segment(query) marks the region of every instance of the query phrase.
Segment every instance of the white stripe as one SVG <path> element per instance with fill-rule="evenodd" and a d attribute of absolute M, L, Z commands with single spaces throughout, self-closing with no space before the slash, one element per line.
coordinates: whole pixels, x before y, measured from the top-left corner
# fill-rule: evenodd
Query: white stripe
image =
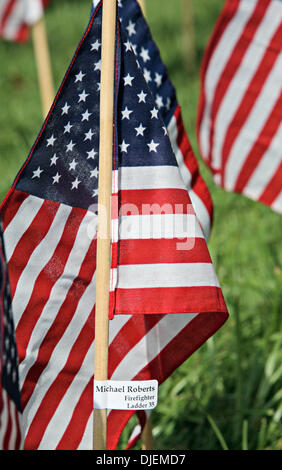
<path fill-rule="evenodd" d="M 14 313 L 15 327 L 17 327 L 19 321 L 29 301 L 33 291 L 35 281 L 44 267 L 52 257 L 59 243 L 69 215 L 72 209 L 71 207 L 64 205 L 60 205 L 47 234 L 33 252 L 26 266 L 22 272 L 17 284 L 12 303 L 13 313 Z"/>
<path fill-rule="evenodd" d="M 10 0 L 1 0 L 0 3 L 0 21 L 2 21 L 2 17 L 5 10 Z"/>
<path fill-rule="evenodd" d="M 1 388 L 0 388 L 2 403 L 2 407 L 0 415 L 0 450 L 4 450 L 4 440 L 9 420 L 9 401 L 7 393 L 5 389 Z"/>
<path fill-rule="evenodd" d="M 177 126 L 177 122 L 175 116 L 173 116 L 168 126 L 168 130 L 169 134 L 171 140 L 172 148 L 176 157 L 182 178 L 188 192 L 197 217 L 200 223 L 205 236 L 206 240 L 208 240 L 210 232 L 210 226 L 211 222 L 209 213 L 204 203 L 200 197 L 195 193 L 191 187 L 191 174 L 184 162 L 184 158 L 182 153 L 177 143 L 178 131 Z"/>
<path fill-rule="evenodd" d="M 281 22 L 282 14 L 281 5 L 277 5 L 277 2 L 271 2 L 269 7 L 254 36 L 235 75 L 230 83 L 227 91 L 225 94 L 215 119 L 214 136 L 214 143 L 212 151 L 213 157 L 212 165 L 216 169 L 221 168 L 222 150 L 225 137 L 231 122 L 256 71 L 267 49 L 269 41 Z"/>
<path fill-rule="evenodd" d="M 40 345 L 44 337 L 43 332 L 47 332 L 51 327 L 55 318 L 59 311 L 74 280 L 78 274 L 86 254 L 90 246 L 91 240 L 87 235 L 87 229 L 89 222 L 94 215 L 88 212 L 85 216 L 80 226 L 72 249 L 64 269 L 63 273 L 53 286 L 49 298 L 42 311 L 41 315 L 34 328 L 28 345 L 28 352 L 25 360 L 21 363 L 19 368 L 20 372 L 20 382 L 22 386 L 29 369 L 35 363 Z M 92 298 L 95 302 L 95 287 L 93 295 L 93 286 L 92 288 Z M 91 301 L 89 305 L 93 305 Z"/>
<path fill-rule="evenodd" d="M 21 27 L 22 23 L 24 20 L 25 9 L 25 5 L 23 1 L 17 1 L 9 16 L 6 24 L 3 30 L 3 36 L 7 39 L 14 39 L 16 36 L 20 27 Z"/>
<path fill-rule="evenodd" d="M 8 445 L 9 450 L 15 450 L 16 443 L 17 437 L 17 427 L 16 416 L 18 412 L 15 404 L 11 399 L 10 401 L 10 407 L 11 427 L 11 431 L 9 443 L 9 447 Z"/>
<path fill-rule="evenodd" d="M 23 201 L 16 214 L 6 228 L 4 233 L 5 247 L 6 251 L 7 261 L 9 261 L 12 256 L 15 249 L 18 243 L 36 216 L 43 204 L 44 200 L 36 197 L 30 196 Z"/>
<path fill-rule="evenodd" d="M 274 201 L 271 206 L 273 210 L 277 211 L 277 212 L 282 214 L 282 191 L 281 191 L 278 196 Z"/>
<path fill-rule="evenodd" d="M 186 189 L 180 174 L 179 168 L 175 166 L 147 166 L 142 167 L 120 167 L 119 172 L 119 190 L 157 189 L 172 188 L 182 189 Z"/>
<path fill-rule="evenodd" d="M 120 217 L 119 224 L 119 240 L 142 239 L 164 239 L 203 238 L 203 234 L 196 217 L 192 214 L 150 214 L 146 215 L 132 215 Z M 117 219 L 111 223 L 118 224 Z"/>
<path fill-rule="evenodd" d="M 232 53 L 234 48 L 242 33 L 257 4 L 257 1 L 249 0 L 248 2 L 242 1 L 240 2 L 238 10 L 226 29 L 211 57 L 206 73 L 204 85 L 205 97 L 206 101 L 202 119 L 199 131 L 199 137 L 202 153 L 204 158 L 208 158 L 209 150 L 210 116 L 215 90 L 222 73 Z"/>
<path fill-rule="evenodd" d="M 250 178 L 247 185 L 244 189 L 243 193 L 249 197 L 255 199 L 259 199 L 259 198 L 267 186 L 279 167 L 282 161 L 281 145 L 282 139 L 282 124 L 280 124 L 277 132 L 273 138 L 270 145 L 264 155 L 260 162 L 257 166 L 254 172 Z"/>
<path fill-rule="evenodd" d="M 160 353 L 167 344 L 178 335 L 197 314 L 182 314 L 166 315 L 129 351 L 119 364 L 112 375 L 111 380 L 129 380 L 134 378 L 137 374 L 139 372 Z"/>
<path fill-rule="evenodd" d="M 213 286 L 220 287 L 213 267 L 212 263 L 179 263 L 175 264 L 171 263 L 170 264 L 162 263 L 161 264 L 143 265 L 123 265 L 119 266 L 119 272 L 117 288 L 124 289 L 131 289 L 171 287 L 183 287 L 206 286 Z"/>
<path fill-rule="evenodd" d="M 282 73 L 282 56 L 281 54 L 272 69 L 248 118 L 242 128 L 234 143 L 227 162 L 225 180 L 225 186 L 227 190 L 233 190 L 239 173 L 248 155 L 257 139 L 265 124 L 271 115 L 274 106 L 281 93 Z M 280 144 L 276 137 L 282 134 L 280 129 L 271 143 L 272 151 L 267 151 L 259 166 L 262 166 L 263 172 L 267 172 L 259 178 L 266 183 L 268 178 L 268 165 L 277 168 L 277 161 L 281 161 L 281 139 Z M 266 165 L 263 163 L 266 159 Z M 258 169 L 259 174 L 262 172 Z M 258 190 L 260 189 L 258 185 Z"/>

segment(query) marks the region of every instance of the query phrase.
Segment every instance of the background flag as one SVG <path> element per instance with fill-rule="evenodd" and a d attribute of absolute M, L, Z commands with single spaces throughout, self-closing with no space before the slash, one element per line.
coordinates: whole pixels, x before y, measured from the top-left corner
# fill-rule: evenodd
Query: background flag
<path fill-rule="evenodd" d="M 19 42 L 23 42 L 28 39 L 29 27 L 38 21 L 41 17 L 43 13 L 43 9 L 49 2 L 49 0 L 0 0 L 0 37 L 5 38 L 3 39 Z"/>
<path fill-rule="evenodd" d="M 12 317 L 10 290 L 4 248 L 2 232 L 2 228 L 0 225 L 0 321 L 0 419 L 0 450 L 20 450 L 22 441 L 21 437 L 20 418 L 20 395 L 18 377 L 18 359 L 14 328 L 13 315 Z"/>
<path fill-rule="evenodd" d="M 49 114 L 27 159 L 2 205 L 2 209 L 20 362 L 20 381 L 25 430 L 25 448 L 30 449 L 92 449 L 95 280 L 98 163 L 99 147 L 99 108 L 101 53 L 101 4 L 98 4 L 61 85 Z M 157 379 L 160 383 L 225 322 L 227 315 L 225 303 L 207 248 L 204 236 L 196 217 L 167 134 L 167 130 L 129 42 L 129 34 L 126 22 L 117 22 L 116 47 L 112 209 L 112 257 L 110 290 L 109 378 L 119 380 Z M 124 426 L 134 412 L 108 410 L 108 449 L 115 448 Z M 145 423 L 144 413 L 140 413 L 141 426 Z"/>
<path fill-rule="evenodd" d="M 227 0 L 218 20 L 204 55 L 201 73 L 201 89 L 198 113 L 197 132 L 199 146 L 203 158 L 213 173 L 215 182 L 226 190 L 240 193 L 268 205 L 277 212 L 282 213 L 282 158 L 281 154 L 282 138 L 282 95 L 281 91 L 282 75 L 282 57 L 281 53 L 282 35 L 282 2 L 278 0 Z"/>

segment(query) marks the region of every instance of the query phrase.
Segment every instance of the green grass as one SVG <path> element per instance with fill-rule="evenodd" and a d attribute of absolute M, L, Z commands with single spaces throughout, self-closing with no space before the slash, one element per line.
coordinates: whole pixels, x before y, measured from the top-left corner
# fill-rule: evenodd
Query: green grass
<path fill-rule="evenodd" d="M 195 136 L 195 122 L 199 88 L 199 67 L 204 49 L 224 0 L 193 0 L 196 38 L 196 71 L 190 74 L 186 71 L 182 47 L 180 3 L 167 0 L 151 0 L 147 2 L 148 21 L 177 91 L 187 131 L 199 162 L 202 174 L 210 189 L 215 206 L 214 222 L 209 247 L 230 313 L 229 321 L 160 387 L 159 404 L 153 414 L 153 425 L 156 449 L 282 449 L 281 415 L 282 411 L 282 337 L 281 328 L 282 306 L 282 245 L 281 241 L 282 218 L 268 208 L 238 195 L 225 192 L 214 185 L 209 171 L 199 157 Z M 40 100 L 31 41 L 22 46 L 0 42 L 0 175 L 0 198 L 4 197 L 25 158 L 42 124 Z M 50 5 L 46 18 L 55 84 L 57 90 L 88 20 L 90 2 L 86 0 L 61 0 Z M 134 423 L 134 419 L 125 430 L 120 444 L 122 448 Z"/>

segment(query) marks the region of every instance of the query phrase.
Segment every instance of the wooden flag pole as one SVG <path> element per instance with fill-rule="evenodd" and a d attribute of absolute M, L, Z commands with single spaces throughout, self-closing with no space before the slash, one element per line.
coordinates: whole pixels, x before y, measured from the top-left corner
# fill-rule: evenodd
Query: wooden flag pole
<path fill-rule="evenodd" d="M 183 35 L 182 33 L 183 39 L 183 50 L 185 67 L 190 74 L 195 71 L 196 59 L 195 34 L 192 0 L 182 0 L 182 19 L 183 17 L 182 23 Z"/>
<path fill-rule="evenodd" d="M 138 0 L 140 6 L 143 14 L 145 17 L 146 11 L 146 5 L 145 0 Z"/>
<path fill-rule="evenodd" d="M 43 116 L 45 118 L 48 113 L 53 101 L 54 97 L 54 89 L 48 45 L 47 37 L 44 19 L 43 14 L 41 19 L 32 26 L 32 33 L 33 43 L 39 83 L 41 96 Z"/>
<path fill-rule="evenodd" d="M 116 9 L 116 0 L 103 0 L 102 15 L 102 38 L 101 73 L 100 112 L 99 176 L 98 189 L 98 223 L 97 246 L 96 291 L 95 334 L 95 355 L 94 370 L 95 380 L 108 380 L 108 347 L 109 325 L 109 296 L 111 245 L 111 210 L 112 176 L 113 139 L 114 105 L 114 73 L 115 51 Z M 93 450 L 107 450 L 107 409 L 94 409 L 93 440 Z"/>

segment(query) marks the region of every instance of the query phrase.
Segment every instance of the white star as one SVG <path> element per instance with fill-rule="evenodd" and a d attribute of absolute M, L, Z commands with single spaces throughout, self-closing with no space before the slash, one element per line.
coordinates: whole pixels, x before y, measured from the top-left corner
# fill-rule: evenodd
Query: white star
<path fill-rule="evenodd" d="M 68 145 L 66 145 L 67 150 L 65 151 L 69 152 L 67 151 L 72 151 L 74 146 L 76 145 L 72 142 L 72 139 Z"/>
<path fill-rule="evenodd" d="M 94 177 L 97 178 L 98 178 L 98 168 L 96 167 L 95 169 L 90 172 L 90 178 Z"/>
<path fill-rule="evenodd" d="M 129 120 L 130 118 L 130 116 L 129 118 L 130 114 L 134 111 L 128 110 L 127 106 L 122 112 L 121 110 L 122 114 L 122 119 L 126 119 L 125 118 Z"/>
<path fill-rule="evenodd" d="M 38 170 L 33 171 L 33 174 L 32 179 L 36 177 L 39 178 L 40 178 L 40 176 L 43 171 L 39 166 L 37 169 Z"/>
<path fill-rule="evenodd" d="M 150 61 L 149 50 L 144 48 L 143 46 L 141 49 L 140 55 L 145 63 L 146 63 L 149 59 Z"/>
<path fill-rule="evenodd" d="M 79 93 L 79 100 L 78 102 L 84 101 L 85 102 L 87 96 L 88 96 L 90 95 L 86 93 L 84 89 L 83 91 L 80 95 Z"/>
<path fill-rule="evenodd" d="M 82 71 L 80 71 L 79 74 L 78 74 L 74 77 L 76 78 L 75 83 L 79 81 L 82 82 L 82 80 L 85 75 L 85 74 L 82 73 Z"/>
<path fill-rule="evenodd" d="M 135 27 L 135 23 L 133 23 L 130 19 L 128 26 L 126 28 L 128 31 L 129 36 L 134 35 L 132 34 L 136 34 Z"/>
<path fill-rule="evenodd" d="M 60 178 L 61 178 L 61 176 L 57 171 L 57 174 L 51 178 L 53 178 L 53 183 L 52 184 L 58 183 Z"/>
<path fill-rule="evenodd" d="M 70 124 L 70 120 L 65 127 L 64 125 L 64 133 L 70 133 L 70 131 L 71 127 L 72 127 L 74 126 Z"/>
<path fill-rule="evenodd" d="M 91 117 L 92 113 L 90 113 L 89 114 L 88 109 L 84 112 L 86 113 L 82 113 L 82 117 L 81 121 L 87 120 L 88 122 L 90 115 Z"/>
<path fill-rule="evenodd" d="M 145 79 L 147 83 L 151 81 L 152 81 L 151 75 L 150 71 L 145 68 L 144 67 L 143 74 Z"/>
<path fill-rule="evenodd" d="M 151 111 L 151 119 L 156 118 L 158 118 L 158 110 L 154 107 Z"/>
<path fill-rule="evenodd" d="M 81 181 L 78 180 L 78 178 L 76 178 L 75 181 L 72 182 L 72 186 L 71 190 L 76 189 L 77 189 L 79 184 L 80 184 Z"/>
<path fill-rule="evenodd" d="M 167 130 L 165 126 L 163 126 L 162 129 L 164 130 L 164 134 L 165 136 L 168 135 Z"/>
<path fill-rule="evenodd" d="M 163 99 L 158 93 L 156 96 L 156 98 L 155 102 L 159 109 L 164 106 Z"/>
<path fill-rule="evenodd" d="M 142 123 L 140 123 L 139 127 L 135 128 L 136 132 L 137 130 L 136 136 L 138 136 L 139 135 L 144 136 L 144 132 L 146 128 L 147 127 L 143 127 Z"/>
<path fill-rule="evenodd" d="M 47 148 L 49 145 L 53 146 L 56 139 L 56 137 L 55 139 L 53 133 L 52 136 L 48 139 L 47 140 Z"/>
<path fill-rule="evenodd" d="M 75 170 L 76 167 L 78 163 L 77 163 L 75 159 L 73 159 L 71 163 L 69 165 L 69 170 Z"/>
<path fill-rule="evenodd" d="M 92 151 L 87 151 L 88 156 L 87 159 L 95 159 L 95 155 L 97 155 L 97 152 L 94 151 L 94 149 L 90 150 Z"/>
<path fill-rule="evenodd" d="M 94 71 L 101 71 L 101 60 L 98 61 L 94 64 L 95 68 L 94 66 Z"/>
<path fill-rule="evenodd" d="M 167 110 L 171 109 L 170 108 L 171 103 L 171 99 L 168 97 L 167 96 L 166 109 Z"/>
<path fill-rule="evenodd" d="M 135 55 L 137 55 L 137 45 L 132 43 L 131 42 L 131 47 Z"/>
<path fill-rule="evenodd" d="M 132 82 L 134 78 L 133 76 L 130 76 L 129 72 L 126 77 L 123 77 L 124 81 L 124 86 L 128 85 L 131 86 L 132 86 Z"/>
<path fill-rule="evenodd" d="M 98 189 L 94 189 L 93 192 L 92 197 L 94 197 L 98 195 Z"/>
<path fill-rule="evenodd" d="M 101 91 L 100 90 L 101 85 L 99 81 L 97 84 L 97 91 Z"/>
<path fill-rule="evenodd" d="M 58 157 L 56 157 L 56 152 L 50 160 L 51 162 L 50 166 L 55 165 L 56 165 L 56 161 L 58 160 Z"/>
<path fill-rule="evenodd" d="M 98 39 L 94 42 L 96 43 L 92 43 L 91 46 L 91 51 L 95 50 L 98 51 L 101 45 L 101 44 Z"/>
<path fill-rule="evenodd" d="M 123 44 L 126 46 L 126 51 L 124 52 L 131 51 L 131 43 L 128 39 L 127 42 Z"/>
<path fill-rule="evenodd" d="M 150 153 L 152 151 L 154 151 L 156 154 L 157 152 L 156 148 L 159 144 L 160 143 L 155 143 L 153 140 L 152 138 L 151 143 L 149 143 L 147 144 L 149 148 Z"/>
<path fill-rule="evenodd" d="M 92 138 L 95 133 L 91 131 L 93 130 L 89 129 L 89 130 L 86 134 L 85 132 L 85 137 L 84 141 L 89 140 L 91 141 Z"/>
<path fill-rule="evenodd" d="M 67 101 L 64 106 L 65 107 L 60 108 L 62 109 L 62 115 L 67 114 L 68 114 L 68 111 L 70 107 L 67 103 Z"/>
<path fill-rule="evenodd" d="M 123 6 L 121 0 L 118 0 L 118 5 L 121 9 Z"/>
<path fill-rule="evenodd" d="M 146 103 L 145 98 L 147 95 L 148 94 L 145 94 L 143 90 L 139 93 L 141 94 L 137 94 L 137 95 L 139 99 L 139 103 L 143 102 Z"/>
<path fill-rule="evenodd" d="M 156 72 L 155 74 L 155 78 L 154 80 L 157 85 L 157 87 L 160 87 L 162 82 L 162 75 L 161 75 Z"/>
<path fill-rule="evenodd" d="M 119 145 L 121 150 L 121 152 L 123 152 L 127 153 L 127 148 L 129 145 L 130 144 L 126 144 L 124 140 L 123 140 L 122 144 Z"/>

